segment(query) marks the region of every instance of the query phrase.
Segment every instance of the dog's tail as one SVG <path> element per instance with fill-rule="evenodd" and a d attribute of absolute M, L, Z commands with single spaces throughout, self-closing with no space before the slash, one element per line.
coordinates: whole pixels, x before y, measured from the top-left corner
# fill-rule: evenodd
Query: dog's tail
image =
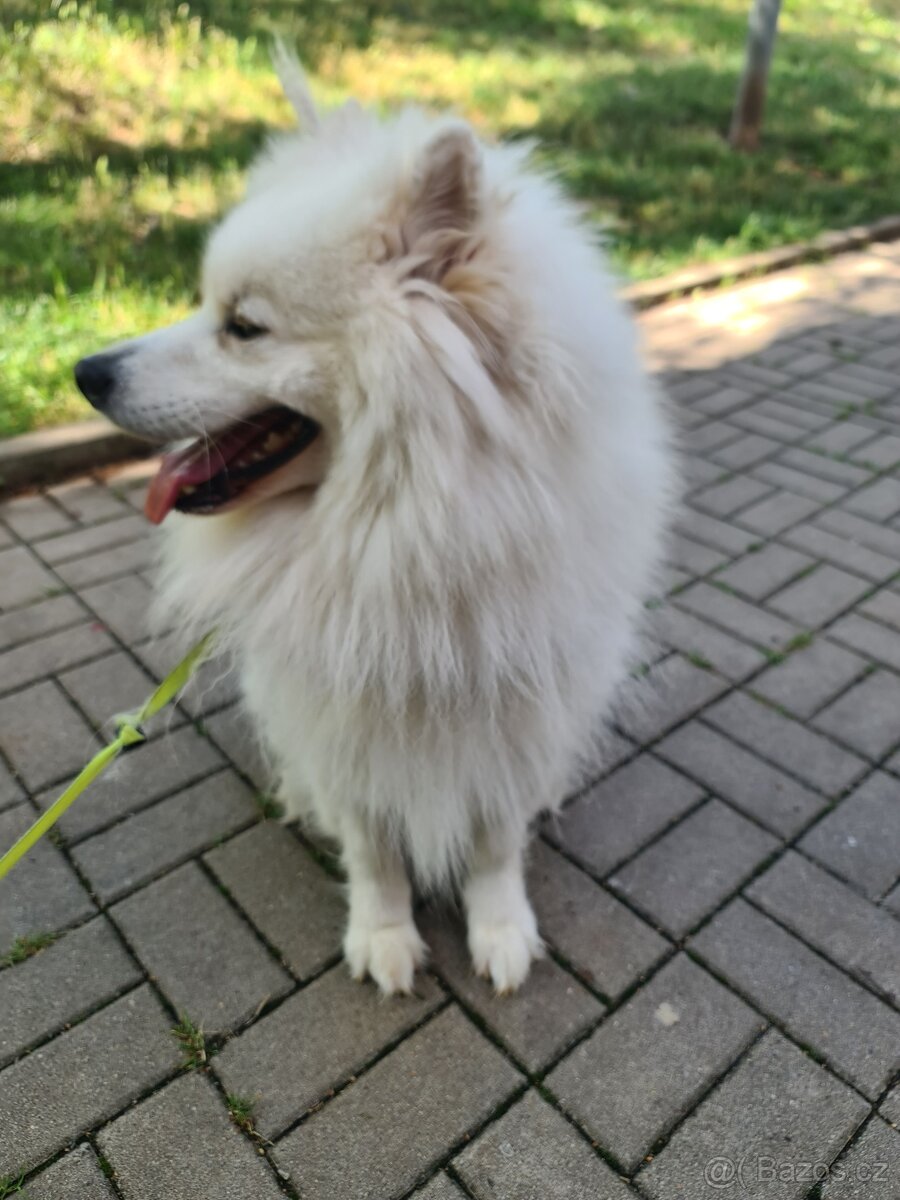
<path fill-rule="evenodd" d="M 284 93 L 296 114 L 300 125 L 311 133 L 319 128 L 319 117 L 307 81 L 306 76 L 295 52 L 288 47 L 280 37 L 275 37 L 272 50 L 272 62 L 281 82 Z"/>

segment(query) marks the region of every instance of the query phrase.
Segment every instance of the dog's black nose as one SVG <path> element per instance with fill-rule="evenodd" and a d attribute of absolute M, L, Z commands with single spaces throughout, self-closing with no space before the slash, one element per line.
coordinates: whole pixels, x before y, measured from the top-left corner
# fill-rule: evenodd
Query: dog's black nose
<path fill-rule="evenodd" d="M 117 377 L 117 362 L 120 356 L 113 353 L 100 353 L 81 359 L 73 369 L 77 386 L 94 407 L 102 412 L 109 401 Z"/>

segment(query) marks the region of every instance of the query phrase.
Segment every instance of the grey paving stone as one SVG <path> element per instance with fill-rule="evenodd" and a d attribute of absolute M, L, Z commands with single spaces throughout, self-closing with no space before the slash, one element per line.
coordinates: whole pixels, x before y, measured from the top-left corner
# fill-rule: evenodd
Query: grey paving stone
<path fill-rule="evenodd" d="M 833 419 L 831 415 L 825 415 L 809 407 L 805 408 L 794 402 L 791 396 L 783 399 L 769 398 L 758 403 L 755 407 L 756 413 L 762 413 L 773 419 L 783 421 L 792 426 L 808 430 L 817 430 L 831 423 Z"/>
<path fill-rule="evenodd" d="M 873 467 L 879 470 L 885 470 L 900 465 L 900 437 L 888 434 L 882 434 L 854 450 L 850 457 L 859 461 L 861 465 Z"/>
<path fill-rule="evenodd" d="M 642 1158 L 730 1065 L 765 1026 L 763 1019 L 685 955 L 678 955 L 583 1042 L 547 1077 L 546 1084 L 581 1127 L 630 1172 L 637 1168 Z"/>
<path fill-rule="evenodd" d="M 204 727 L 214 742 L 224 752 L 240 771 L 253 781 L 263 791 L 273 780 L 275 773 L 265 760 L 265 756 L 253 729 L 250 718 L 238 704 L 204 718 Z"/>
<path fill-rule="evenodd" d="M 222 757 L 209 741 L 190 728 L 174 729 L 163 738 L 137 746 L 121 756 L 61 818 L 59 827 L 68 840 L 78 840 L 105 827 L 126 814 L 137 811 L 151 803 L 212 773 L 223 765 Z M 45 809 L 56 797 L 60 789 L 56 788 L 37 796 L 37 804 Z M 160 714 L 158 721 L 167 722 L 167 714 Z"/>
<path fill-rule="evenodd" d="M 825 799 L 699 721 L 692 721 L 670 735 L 656 747 L 661 757 L 679 766 L 711 790 L 783 837 L 791 836 L 811 820 L 825 805 Z"/>
<path fill-rule="evenodd" d="M 80 1133 L 112 1115 L 177 1068 L 179 1060 L 176 1044 L 170 1033 L 170 1023 L 148 985 L 144 984 L 0 1073 L 0 1123 L 5 1135 L 0 1145 L 0 1178 L 35 1166 Z"/>
<path fill-rule="evenodd" d="M 800 718 L 807 719 L 863 674 L 869 664 L 860 656 L 818 637 L 811 644 L 794 649 L 785 661 L 773 665 L 754 679 L 752 687 L 755 692 Z"/>
<path fill-rule="evenodd" d="M 876 671 L 847 691 L 816 717 L 814 723 L 817 728 L 841 740 L 871 758 L 879 758 L 900 741 L 900 682 L 895 675 L 885 671 Z"/>
<path fill-rule="evenodd" d="M 825 510 L 817 516 L 815 524 L 836 535 L 846 538 L 880 554 L 891 557 L 895 562 L 900 555 L 900 533 L 887 527 L 873 522 L 838 508 Z"/>
<path fill-rule="evenodd" d="M 416 996 L 381 998 L 373 985 L 354 982 L 342 962 L 285 1001 L 282 1005 L 228 1043 L 214 1061 L 214 1069 L 228 1092 L 254 1099 L 254 1124 L 264 1137 L 273 1138 L 353 1076 L 386 1047 L 416 1026 L 445 999 L 435 981 L 422 973 L 416 978 Z"/>
<path fill-rule="evenodd" d="M 465 1200 L 464 1192 L 445 1174 L 442 1172 L 437 1175 L 422 1189 L 416 1192 L 416 1200 Z"/>
<path fill-rule="evenodd" d="M 710 486 L 692 496 L 691 503 L 700 510 L 718 517 L 726 517 L 760 499 L 772 490 L 768 485 L 743 475 L 736 475 Z"/>
<path fill-rule="evenodd" d="M 114 715 L 139 709 L 154 690 L 156 683 L 122 650 L 59 675 L 59 682 L 94 724 L 108 736 L 113 736 L 115 731 Z M 182 719 L 176 709 L 170 709 L 148 724 L 147 733 L 153 728 L 168 727 Z"/>
<path fill-rule="evenodd" d="M 893 1125 L 900 1128 L 900 1085 L 896 1085 L 891 1091 L 882 1103 L 880 1111 L 883 1117 Z"/>
<path fill-rule="evenodd" d="M 154 557 L 151 537 L 145 536 L 127 544 L 97 551 L 92 554 L 66 561 L 55 566 L 56 573 L 71 587 L 79 589 L 121 576 L 134 574 L 145 570 L 151 566 Z"/>
<path fill-rule="evenodd" d="M 102 902 L 109 902 L 234 833 L 257 818 L 258 811 L 246 786 L 230 771 L 222 771 L 96 835 L 73 847 L 72 856 Z"/>
<path fill-rule="evenodd" d="M 685 435 L 685 443 L 698 454 L 717 449 L 731 442 L 736 442 L 740 436 L 740 429 L 726 421 L 705 421 Z"/>
<path fill-rule="evenodd" d="M 264 1003 L 286 993 L 293 985 L 289 975 L 273 960 L 264 946 L 196 864 L 188 863 L 116 905 L 109 911 L 138 957 L 178 1013 L 187 1015 L 206 1032 L 220 1032 L 237 1028 L 253 1016 Z"/>
<path fill-rule="evenodd" d="M 0 610 L 7 610 L 48 597 L 59 590 L 59 583 L 25 546 L 16 546 L 0 551 Z"/>
<path fill-rule="evenodd" d="M 688 492 L 693 492 L 699 489 L 721 481 L 724 473 L 722 468 L 704 458 L 697 455 L 684 455 L 680 463 L 682 482 Z"/>
<path fill-rule="evenodd" d="M 857 514 L 878 521 L 885 521 L 896 515 L 900 510 L 900 480 L 889 477 L 884 477 L 853 493 L 844 502 L 844 507 Z"/>
<path fill-rule="evenodd" d="M 884 898 L 882 903 L 887 910 L 900 917 L 900 882 Z"/>
<path fill-rule="evenodd" d="M 287 1170 L 305 1200 L 331 1199 L 337 1195 L 399 1196 L 512 1093 L 522 1079 L 509 1063 L 455 1008 L 446 1009 L 277 1145 L 273 1154 L 278 1165 Z M 352 1157 L 346 1156 L 347 1145 L 355 1147 Z"/>
<path fill-rule="evenodd" d="M 710 456 L 714 462 L 730 470 L 741 470 L 754 465 L 778 450 L 780 446 L 779 442 L 754 432 L 712 452 Z"/>
<path fill-rule="evenodd" d="M 900 878 L 900 788 L 896 779 L 882 772 L 875 772 L 805 835 L 801 844 L 805 851 L 853 883 L 872 899 L 878 898 Z"/>
<path fill-rule="evenodd" d="M 760 668 L 766 661 L 761 651 L 722 631 L 688 612 L 667 605 L 655 615 L 654 631 L 668 645 L 682 652 L 688 659 L 709 664 L 732 681 L 739 682 Z"/>
<path fill-rule="evenodd" d="M 496 1122 L 492 1124 L 453 1161 L 453 1166 L 476 1200 L 544 1200 L 548 1197 L 564 1195 L 569 1200 L 633 1200 L 635 1193 L 591 1149 L 564 1118 L 532 1089 Z"/>
<path fill-rule="evenodd" d="M 800 471 L 788 466 L 781 462 L 771 461 L 762 464 L 752 471 L 753 477 L 772 486 L 776 486 L 822 504 L 834 502 L 847 494 L 847 487 Z"/>
<path fill-rule="evenodd" d="M 95 551 L 123 544 L 145 535 L 147 531 L 147 525 L 143 518 L 133 514 L 127 514 L 120 518 L 87 528 L 77 529 L 40 543 L 37 550 L 43 560 L 52 565 L 83 556 Z"/>
<path fill-rule="evenodd" d="M 82 599 L 109 629 L 124 641 L 130 643 L 139 641 L 150 634 L 148 611 L 151 598 L 151 589 L 139 575 L 129 575 L 84 589 L 80 594 Z M 174 659 L 165 670 L 170 670 L 178 660 Z"/>
<path fill-rule="evenodd" d="M 648 754 L 643 754 L 619 769 L 568 805 L 561 814 L 550 818 L 545 825 L 546 837 L 596 874 L 606 874 L 699 801 L 704 793 L 700 788 Z"/>
<path fill-rule="evenodd" d="M 866 616 L 882 621 L 896 629 L 900 630 L 900 595 L 895 591 L 883 589 L 867 599 L 859 606 L 859 612 Z"/>
<path fill-rule="evenodd" d="M 255 925 L 278 950 L 292 971 L 301 978 L 306 978 L 318 971 L 339 952 L 345 917 L 345 908 L 339 884 L 322 869 L 289 831 L 272 822 L 263 822 L 207 855 L 207 863 Z"/>
<path fill-rule="evenodd" d="M 6 767 L 2 760 L 0 760 L 0 811 L 21 802 L 24 798 L 24 794 Z"/>
<path fill-rule="evenodd" d="M 717 906 L 746 879 L 780 845 L 779 841 L 716 799 L 712 799 L 647 848 L 612 877 L 609 884 L 673 936 L 680 937 Z"/>
<path fill-rule="evenodd" d="M 803 1178 L 804 1164 L 832 1160 L 868 1112 L 864 1101 L 776 1032 L 768 1032 L 739 1066 L 693 1113 L 638 1178 L 641 1189 L 654 1200 L 712 1200 L 723 1193 L 720 1179 L 735 1178 L 740 1164 L 740 1192 L 726 1187 L 724 1193 L 779 1200 L 799 1200 L 807 1194 L 811 1183 Z"/>
<path fill-rule="evenodd" d="M 0 1030 L 0 1067 L 5 1064 L 32 1044 L 47 1036 L 140 981 L 140 972 L 105 919 L 99 916 L 23 962 L 0 972 L 0 1010 L 5 1015 Z"/>
<path fill-rule="evenodd" d="M 29 1181 L 26 1188 L 22 1193 L 22 1200 L 116 1200 L 112 1187 L 106 1178 L 91 1145 L 82 1144 L 67 1153 L 54 1164 Z"/>
<path fill-rule="evenodd" d="M 756 552 L 748 554 L 735 562 L 716 576 L 717 580 L 757 601 L 784 585 L 804 570 L 813 565 L 814 560 L 805 555 L 774 543 L 769 543 Z"/>
<path fill-rule="evenodd" d="M 727 561 L 726 557 L 717 551 L 681 535 L 676 534 L 670 538 L 667 548 L 667 560 L 675 566 L 693 575 L 705 574 Z"/>
<path fill-rule="evenodd" d="M 677 531 L 686 537 L 704 544 L 731 556 L 742 554 L 758 539 L 752 534 L 744 531 L 731 524 L 693 510 L 688 510 L 682 517 L 676 526 Z"/>
<path fill-rule="evenodd" d="M 727 690 L 729 685 L 713 672 L 696 666 L 679 654 L 652 667 L 645 677 L 630 681 L 630 688 L 622 690 L 617 717 L 618 723 L 626 734 L 638 742 L 651 741 L 698 711 Z"/>
<path fill-rule="evenodd" d="M 179 703 L 192 717 L 197 718 L 233 702 L 239 694 L 239 681 L 236 672 L 228 661 L 218 657 L 213 657 L 203 664 L 179 696 Z M 189 648 L 185 646 L 180 635 L 170 635 L 163 637 L 156 637 L 137 648 L 136 653 L 149 670 L 160 679 L 164 678 L 176 663 L 180 661 Z"/>
<path fill-rule="evenodd" d="M 71 516 L 83 524 L 90 524 L 127 515 L 129 510 L 125 502 L 106 487 L 88 478 L 79 478 L 56 486 L 50 489 L 48 494 Z"/>
<path fill-rule="evenodd" d="M 816 628 L 829 621 L 856 602 L 871 588 L 870 582 L 847 573 L 829 564 L 824 564 L 768 599 L 767 605 L 806 628 Z"/>
<path fill-rule="evenodd" d="M 810 449 L 822 451 L 829 455 L 844 454 L 863 443 L 871 440 L 873 431 L 867 426 L 859 424 L 851 420 L 838 422 L 823 430 L 817 431 L 809 440 L 808 445 Z"/>
<path fill-rule="evenodd" d="M 704 712 L 704 719 L 725 733 L 829 795 L 839 794 L 867 769 L 863 760 L 796 722 L 784 717 L 762 703 L 740 693 L 734 693 Z"/>
<path fill-rule="evenodd" d="M 497 997 L 491 983 L 475 975 L 466 949 L 465 934 L 460 922 L 453 920 L 447 912 L 430 912 L 420 924 L 434 967 L 450 987 L 530 1072 L 539 1071 L 560 1055 L 568 1045 L 602 1015 L 604 1006 L 548 955 L 533 964 L 526 985 L 512 995 Z"/>
<path fill-rule="evenodd" d="M 753 392 L 735 387 L 727 386 L 718 389 L 712 393 L 694 401 L 692 407 L 711 416 L 721 416 L 747 406 L 753 398 Z"/>
<path fill-rule="evenodd" d="M 741 511 L 737 518 L 739 524 L 761 535 L 774 536 L 808 517 L 819 508 L 819 503 L 805 496 L 798 495 L 785 489 L 781 489 L 749 508 Z"/>
<path fill-rule="evenodd" d="M 879 583 L 896 573 L 896 560 L 868 548 L 845 536 L 821 528 L 813 524 L 802 524 L 782 534 L 782 540 L 816 557 L 825 559 L 856 574 Z"/>
<path fill-rule="evenodd" d="M 84 622 L 88 613 L 73 596 L 59 595 L 23 608 L 13 610 L 0 617 L 0 649 L 6 650 L 11 647 Z"/>
<path fill-rule="evenodd" d="M 805 427 L 782 420 L 763 411 L 762 404 L 758 404 L 750 408 L 734 415 L 734 423 L 745 429 L 783 443 L 791 444 L 798 441 L 805 436 L 806 431 Z"/>
<path fill-rule="evenodd" d="M 847 1153 L 830 1168 L 822 1187 L 822 1200 L 896 1200 L 900 1186 L 900 1133 L 876 1117 L 866 1127 Z"/>
<path fill-rule="evenodd" d="M 71 529 L 74 523 L 71 517 L 61 508 L 42 495 L 25 495 L 0 504 L 0 519 L 24 540 L 33 541 Z"/>
<path fill-rule="evenodd" d="M 829 637 L 842 642 L 879 663 L 900 670 L 900 636 L 880 623 L 855 613 L 850 613 L 828 628 Z"/>
<path fill-rule="evenodd" d="M 84 919 L 95 911 L 95 906 L 61 853 L 48 839 L 44 838 L 29 853 L 0 883 L 0 955 L 5 954 L 16 938 L 60 929 Z M 0 813 L 0 847 L 4 853 L 34 821 L 36 814 L 30 805 L 22 804 Z"/>
<path fill-rule="evenodd" d="M 767 611 L 709 583 L 701 581 L 679 594 L 675 601 L 676 605 L 684 608 L 727 629 L 738 636 L 762 646 L 774 649 L 783 648 L 798 632 L 796 626 Z"/>
<path fill-rule="evenodd" d="M 803 939 L 866 984 L 879 990 L 896 1005 L 900 1005 L 900 922 L 800 855 L 791 850 L 747 889 L 746 895 Z"/>
<path fill-rule="evenodd" d="M 536 909 L 541 933 L 578 974 L 605 996 L 615 999 L 640 978 L 667 953 L 668 943 L 620 902 L 546 844 L 539 841 L 533 846 L 531 864 L 528 873 L 529 893 Z"/>
<path fill-rule="evenodd" d="M 5 693 L 80 663 L 93 659 L 111 649 L 114 645 L 107 634 L 94 623 L 85 623 L 72 628 L 59 631 L 14 647 L 0 654 L 0 693 Z"/>
<path fill-rule="evenodd" d="M 872 477 L 865 469 L 845 462 L 840 462 L 826 456 L 813 453 L 807 449 L 793 448 L 784 452 L 780 457 L 780 461 L 810 475 L 816 475 L 836 483 L 852 487 L 866 483 Z"/>
<path fill-rule="evenodd" d="M 89 726 L 76 712 L 54 683 L 42 682 L 0 700 L 0 747 L 28 788 L 35 790 L 81 769 L 98 748 Z"/>
<path fill-rule="evenodd" d="M 900 1015 L 743 900 L 736 899 L 692 940 L 692 948 L 743 995 L 785 1027 L 788 1033 L 803 1044 L 808 1045 L 872 1100 L 880 1094 L 900 1065 Z"/>
<path fill-rule="evenodd" d="M 119 1188 L 127 1199 L 200 1200 L 205 1197 L 217 1200 L 279 1200 L 283 1193 L 263 1159 L 233 1123 L 209 1081 L 195 1072 L 175 1080 L 119 1118 L 99 1134 L 100 1149 L 112 1165 Z"/>

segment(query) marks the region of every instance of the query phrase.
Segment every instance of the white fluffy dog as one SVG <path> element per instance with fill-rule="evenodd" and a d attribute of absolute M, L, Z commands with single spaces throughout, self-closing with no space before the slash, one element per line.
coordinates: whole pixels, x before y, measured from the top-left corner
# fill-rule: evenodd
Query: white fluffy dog
<path fill-rule="evenodd" d="M 198 634 L 214 626 L 239 665 L 247 704 L 280 772 L 287 815 L 311 814 L 341 844 L 350 887 L 345 953 L 354 977 L 371 976 L 385 993 L 409 991 L 426 950 L 413 919 L 411 876 L 426 888 L 460 886 L 474 967 L 502 992 L 520 986 L 542 945 L 522 874 L 530 819 L 559 802 L 579 771 L 630 663 L 674 488 L 669 430 L 657 392 L 640 367 L 635 332 L 589 235 L 554 184 L 529 170 L 523 147 L 483 145 L 463 122 L 410 109 L 383 123 L 351 103 L 320 120 L 296 70 L 284 84 L 306 130 L 276 139 L 252 169 L 246 198 L 213 234 L 204 262 L 202 308 L 186 321 L 82 360 L 75 375 L 86 396 L 122 427 L 161 441 L 200 435 L 189 447 L 166 457 L 147 497 L 149 519 L 166 523 L 159 593 L 168 615 Z"/>

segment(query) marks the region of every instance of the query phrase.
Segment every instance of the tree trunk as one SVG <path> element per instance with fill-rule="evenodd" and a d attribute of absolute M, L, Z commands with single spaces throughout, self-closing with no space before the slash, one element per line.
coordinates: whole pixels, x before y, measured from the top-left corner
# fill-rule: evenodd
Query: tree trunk
<path fill-rule="evenodd" d="M 733 147 L 743 150 L 753 150 L 759 145 L 760 129 L 765 102 L 768 72 L 774 44 L 781 0 L 754 0 L 749 20 L 749 30 L 745 66 L 733 113 L 728 139 Z"/>

